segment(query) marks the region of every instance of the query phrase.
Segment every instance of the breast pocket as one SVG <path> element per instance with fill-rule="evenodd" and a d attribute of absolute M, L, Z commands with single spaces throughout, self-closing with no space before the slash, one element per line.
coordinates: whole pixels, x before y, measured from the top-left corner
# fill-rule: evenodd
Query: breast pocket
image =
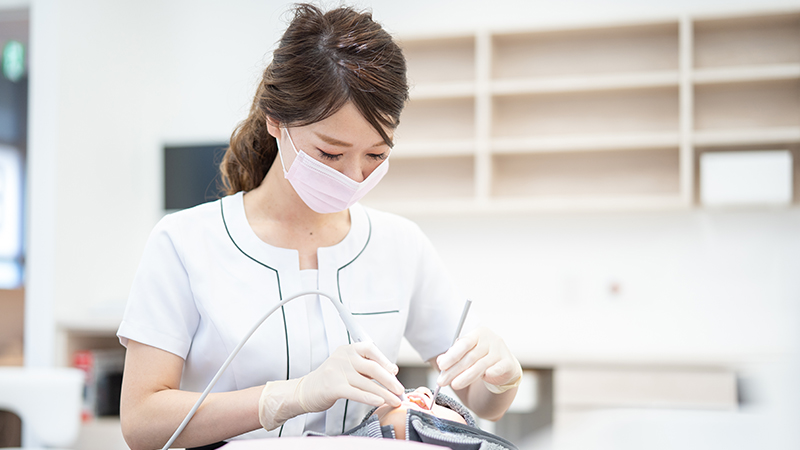
<path fill-rule="evenodd" d="M 351 314 L 382 352 L 392 361 L 396 360 L 405 327 L 405 322 L 407 315 L 403 310 L 400 302 L 393 300 L 377 300 L 375 301 L 363 301 L 350 303 Z"/>

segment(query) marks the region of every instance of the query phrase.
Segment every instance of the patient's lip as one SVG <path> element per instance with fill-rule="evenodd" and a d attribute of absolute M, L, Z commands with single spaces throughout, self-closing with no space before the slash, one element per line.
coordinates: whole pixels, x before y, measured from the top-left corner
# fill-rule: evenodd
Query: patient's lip
<path fill-rule="evenodd" d="M 408 401 L 413 403 L 421 408 L 425 410 L 431 410 L 428 406 L 428 400 L 422 395 L 418 393 L 408 393 L 407 396 Z"/>

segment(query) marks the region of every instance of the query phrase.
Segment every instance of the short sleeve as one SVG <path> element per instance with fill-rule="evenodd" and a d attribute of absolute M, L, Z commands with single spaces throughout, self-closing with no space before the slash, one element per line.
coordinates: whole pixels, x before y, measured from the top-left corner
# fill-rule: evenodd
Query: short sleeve
<path fill-rule="evenodd" d="M 426 362 L 444 352 L 450 347 L 464 303 L 465 299 L 458 294 L 438 254 L 429 239 L 419 230 L 419 249 L 416 264 L 415 286 L 412 296 L 409 317 L 404 335 L 409 342 Z"/>
<path fill-rule="evenodd" d="M 117 333 L 122 345 L 126 346 L 129 339 L 167 351 L 185 359 L 199 322 L 199 314 L 193 298 L 188 275 L 179 253 L 174 237 L 177 233 L 169 231 L 178 225 L 171 216 L 166 216 L 156 226 L 149 237 L 131 289 L 123 319 Z"/>

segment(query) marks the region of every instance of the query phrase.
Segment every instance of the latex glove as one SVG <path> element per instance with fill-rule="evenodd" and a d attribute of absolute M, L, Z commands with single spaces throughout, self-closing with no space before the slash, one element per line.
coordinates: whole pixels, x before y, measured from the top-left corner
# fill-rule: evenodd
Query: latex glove
<path fill-rule="evenodd" d="M 449 385 L 455 390 L 461 390 L 481 379 L 485 382 L 489 390 L 495 393 L 500 393 L 519 385 L 522 375 L 521 365 L 502 339 L 496 334 L 487 328 L 481 327 L 459 338 L 449 350 L 436 359 L 441 372 L 436 382 L 441 386 Z"/>
<path fill-rule="evenodd" d="M 373 343 L 362 342 L 339 347 L 319 368 L 305 376 L 298 379 L 268 383 L 262 391 L 259 403 L 259 419 L 262 426 L 268 430 L 277 428 L 288 419 L 304 413 L 326 411 L 339 399 L 348 399 L 378 407 L 386 403 L 393 407 L 400 406 L 399 395 L 403 394 L 404 388 L 396 378 L 398 367 L 386 358 Z M 386 387 L 379 386 L 375 381 Z"/>

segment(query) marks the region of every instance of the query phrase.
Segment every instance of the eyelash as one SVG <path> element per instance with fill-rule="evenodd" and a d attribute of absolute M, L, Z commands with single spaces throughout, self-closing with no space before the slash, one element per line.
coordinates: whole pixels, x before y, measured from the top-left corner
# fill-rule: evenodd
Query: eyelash
<path fill-rule="evenodd" d="M 333 154 L 327 153 L 321 150 L 319 150 L 322 158 L 327 160 L 336 161 L 343 155 L 339 154 Z M 386 152 L 379 154 L 368 154 L 367 156 L 375 160 L 381 161 L 387 158 Z"/>
<path fill-rule="evenodd" d="M 387 155 L 387 154 L 385 151 L 384 153 L 376 154 L 369 154 L 368 156 L 376 160 L 380 160 L 381 161 L 386 159 Z"/>
<path fill-rule="evenodd" d="M 327 153 L 321 150 L 319 150 L 323 159 L 331 160 L 333 161 L 337 160 L 342 156 L 341 154 L 337 155 Z"/>

